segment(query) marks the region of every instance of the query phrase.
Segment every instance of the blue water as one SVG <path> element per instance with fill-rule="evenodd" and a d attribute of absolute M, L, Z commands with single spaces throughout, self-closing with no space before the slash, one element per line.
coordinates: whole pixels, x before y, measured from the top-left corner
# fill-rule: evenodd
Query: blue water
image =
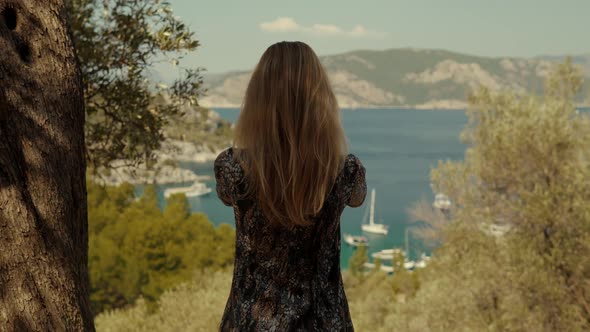
<path fill-rule="evenodd" d="M 430 188 L 429 174 L 432 167 L 436 166 L 439 160 L 462 160 L 466 146 L 460 142 L 459 135 L 468 120 L 463 111 L 436 111 L 393 109 L 342 110 L 343 125 L 349 141 L 349 151 L 361 159 L 366 169 L 367 188 L 376 188 L 376 221 L 389 225 L 389 232 L 387 236 L 362 233 L 360 226 L 370 201 L 369 193 L 363 205 L 357 208 L 346 208 L 341 219 L 341 233 L 362 234 L 369 238 L 369 252 L 405 246 L 404 235 L 405 229 L 412 226 L 407 210 L 412 204 L 423 198 L 432 201 L 434 196 Z M 189 198 L 193 212 L 204 212 L 214 224 L 226 223 L 234 225 L 234 218 L 232 209 L 222 204 L 214 193 L 204 197 Z M 212 163 L 199 164 L 195 163 L 186 163 L 182 165 L 193 170 L 199 175 L 213 175 Z M 423 251 L 429 252 L 419 241 L 409 236 L 410 256 L 415 258 Z M 349 259 L 354 250 L 342 241 L 341 266 L 347 268 Z M 215 109 L 224 118 L 233 122 L 237 119 L 239 109 Z M 206 184 L 214 189 L 215 183 L 213 180 Z"/>

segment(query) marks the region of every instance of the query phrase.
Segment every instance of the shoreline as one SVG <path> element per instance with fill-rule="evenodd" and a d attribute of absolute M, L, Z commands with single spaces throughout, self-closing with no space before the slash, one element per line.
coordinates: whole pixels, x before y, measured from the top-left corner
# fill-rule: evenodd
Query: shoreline
<path fill-rule="evenodd" d="M 158 161 L 154 167 L 149 169 L 143 164 L 132 166 L 125 166 L 126 160 L 115 161 L 112 165 L 114 168 L 104 172 L 97 176 L 92 176 L 92 180 L 103 185 L 117 186 L 126 183 L 137 185 L 155 184 L 159 185 L 182 184 L 193 182 L 200 182 L 209 181 L 213 178 L 208 175 L 200 175 L 189 169 L 178 165 L 179 162 L 192 162 L 202 164 L 213 162 L 216 158 L 218 154 L 226 148 L 212 150 L 205 144 L 198 145 L 193 143 L 174 140 L 170 140 L 163 144 L 163 151 L 156 151 Z"/>

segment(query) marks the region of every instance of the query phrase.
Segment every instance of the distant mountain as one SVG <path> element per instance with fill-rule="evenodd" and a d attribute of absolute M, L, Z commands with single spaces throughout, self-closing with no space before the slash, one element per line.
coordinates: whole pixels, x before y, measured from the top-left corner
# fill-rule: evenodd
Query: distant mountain
<path fill-rule="evenodd" d="M 549 56 L 533 58 L 498 58 L 474 56 L 442 50 L 417 49 L 406 48 L 377 51 L 364 50 L 319 57 L 327 70 L 341 107 L 349 108 L 374 107 L 444 108 L 464 108 L 467 93 L 474 88 L 483 85 L 495 90 L 503 89 L 542 92 L 545 77 L 554 63 L 564 58 L 560 56 Z M 246 70 L 205 76 L 205 82 L 208 88 L 208 94 L 199 101 L 201 105 L 211 107 L 239 107 L 243 97 L 251 72 Z M 573 61 L 585 68 L 586 76 L 590 76 L 590 56 L 576 56 Z M 586 93 L 578 102 L 590 103 L 590 96 Z M 590 90 L 590 77 L 586 81 L 585 92 Z"/>

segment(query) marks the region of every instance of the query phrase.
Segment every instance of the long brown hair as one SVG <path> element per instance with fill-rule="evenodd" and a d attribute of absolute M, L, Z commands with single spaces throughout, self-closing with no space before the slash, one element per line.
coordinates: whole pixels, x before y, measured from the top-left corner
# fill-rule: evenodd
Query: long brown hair
<path fill-rule="evenodd" d="M 314 51 L 304 42 L 284 42 L 271 45 L 263 54 L 250 79 L 235 130 L 234 143 L 236 155 L 247 177 L 247 196 L 255 198 L 260 205 L 264 214 L 269 221 L 289 226 L 310 224 L 310 218 L 320 211 L 327 195 L 331 190 L 347 151 L 346 138 L 341 124 L 339 109 L 327 75 Z"/>

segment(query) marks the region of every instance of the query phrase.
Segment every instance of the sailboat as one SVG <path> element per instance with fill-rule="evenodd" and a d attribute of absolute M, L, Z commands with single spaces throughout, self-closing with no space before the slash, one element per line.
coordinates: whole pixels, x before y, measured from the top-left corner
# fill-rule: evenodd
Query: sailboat
<path fill-rule="evenodd" d="M 370 224 L 362 224 L 361 226 L 363 231 L 371 233 L 387 235 L 388 231 L 388 229 L 387 225 L 374 223 L 375 198 L 375 189 L 373 188 L 371 192 L 370 218 L 369 223 Z"/>
<path fill-rule="evenodd" d="M 352 246 L 353 246 L 357 247 L 361 245 L 368 246 L 368 240 L 366 237 L 362 236 L 355 236 L 350 234 L 344 233 L 344 238 L 345 242 Z"/>

